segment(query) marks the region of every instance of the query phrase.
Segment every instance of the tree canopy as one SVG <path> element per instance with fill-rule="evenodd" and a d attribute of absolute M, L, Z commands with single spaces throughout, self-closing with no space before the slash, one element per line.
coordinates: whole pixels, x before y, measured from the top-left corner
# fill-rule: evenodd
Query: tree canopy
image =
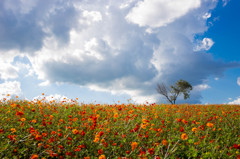
<path fill-rule="evenodd" d="M 181 94 L 183 94 L 184 99 L 186 99 L 190 97 L 190 92 L 192 89 L 192 85 L 188 82 L 184 80 L 180 79 L 182 80 L 178 80 L 175 84 L 170 86 L 170 88 L 167 87 L 164 83 L 158 84 L 157 85 L 157 92 L 165 97 L 171 104 L 175 104 L 176 101 L 178 96 Z"/>

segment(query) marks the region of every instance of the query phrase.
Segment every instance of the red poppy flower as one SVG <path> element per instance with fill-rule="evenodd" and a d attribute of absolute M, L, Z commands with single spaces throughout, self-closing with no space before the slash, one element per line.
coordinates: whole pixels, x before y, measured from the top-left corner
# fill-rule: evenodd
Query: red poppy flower
<path fill-rule="evenodd" d="M 154 154 L 154 148 L 149 148 L 148 150 L 149 154 L 152 154 L 150 155 Z"/>
<path fill-rule="evenodd" d="M 182 127 L 181 126 L 179 131 L 181 132 L 184 132 L 184 128 Z"/>
<path fill-rule="evenodd" d="M 99 149 L 98 152 L 99 155 L 103 154 L 103 150 L 101 149 Z"/>
<path fill-rule="evenodd" d="M 232 146 L 236 149 L 240 149 L 240 144 L 235 144 Z"/>

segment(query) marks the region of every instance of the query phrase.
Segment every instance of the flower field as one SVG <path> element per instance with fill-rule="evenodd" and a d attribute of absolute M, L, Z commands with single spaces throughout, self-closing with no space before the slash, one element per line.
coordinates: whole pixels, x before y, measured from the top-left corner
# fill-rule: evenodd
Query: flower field
<path fill-rule="evenodd" d="M 29 101 L 16 100 L 14 101 L 1 101 L 0 106 L 0 158 L 29 158 L 33 159 L 40 158 L 81 158 L 88 159 L 97 158 L 101 159 L 110 158 L 154 158 L 152 159 L 174 158 L 240 158 L 240 106 L 236 105 L 181 105 L 147 104 L 143 105 L 129 104 L 99 105 L 101 104 L 80 104 L 76 101 L 68 102 L 57 102 L 53 101 L 47 102 L 45 100 Z"/>

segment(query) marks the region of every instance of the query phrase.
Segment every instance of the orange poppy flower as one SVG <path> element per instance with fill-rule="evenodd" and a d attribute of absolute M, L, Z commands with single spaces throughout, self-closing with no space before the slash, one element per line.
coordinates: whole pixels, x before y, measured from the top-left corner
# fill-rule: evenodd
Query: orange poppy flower
<path fill-rule="evenodd" d="M 146 124 L 142 124 L 141 127 L 142 129 L 146 129 L 147 125 Z"/>
<path fill-rule="evenodd" d="M 185 133 L 184 132 L 181 136 L 182 141 L 183 140 L 187 140 L 188 138 L 187 134 Z"/>
<path fill-rule="evenodd" d="M 38 155 L 37 154 L 33 154 L 31 157 L 31 159 L 37 159 L 38 157 Z"/>
<path fill-rule="evenodd" d="M 136 149 L 138 144 L 137 142 L 132 142 L 131 147 L 132 145 L 132 150 Z"/>
<path fill-rule="evenodd" d="M 99 138 L 95 138 L 94 141 L 96 144 L 99 140 Z"/>
<path fill-rule="evenodd" d="M 75 135 L 80 133 L 79 130 L 75 129 L 72 130 L 73 134 L 75 134 Z"/>
<path fill-rule="evenodd" d="M 193 132 L 197 132 L 197 128 L 195 127 L 193 128 L 192 129 Z"/>
<path fill-rule="evenodd" d="M 99 155 L 99 159 L 106 159 L 105 155 L 101 155 L 100 157 Z"/>
<path fill-rule="evenodd" d="M 15 128 L 11 128 L 12 133 L 16 132 L 16 129 Z"/>
<path fill-rule="evenodd" d="M 213 124 L 211 123 L 207 123 L 206 125 L 211 128 L 212 126 L 213 128 Z"/>
<path fill-rule="evenodd" d="M 117 118 L 118 116 L 118 114 L 116 112 L 114 115 L 114 118 Z"/>
<path fill-rule="evenodd" d="M 168 143 L 166 139 L 163 139 L 162 144 L 166 146 Z"/>

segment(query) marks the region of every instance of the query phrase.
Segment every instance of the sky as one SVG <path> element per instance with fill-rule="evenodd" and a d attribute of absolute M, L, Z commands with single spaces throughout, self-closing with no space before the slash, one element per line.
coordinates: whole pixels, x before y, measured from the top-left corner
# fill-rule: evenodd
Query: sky
<path fill-rule="evenodd" d="M 193 87 L 189 99 L 183 100 L 182 95 L 178 98 L 177 103 L 183 103 L 220 104 L 224 103 L 235 104 L 240 104 L 240 51 L 239 47 L 240 27 L 239 11 L 240 1 L 236 0 L 125 0 L 118 1 L 111 0 L 0 0 L 0 99 L 13 99 L 17 96 L 21 99 L 35 100 L 45 97 L 49 100 L 54 99 L 58 100 L 78 98 L 79 102 L 90 103 L 104 103 L 108 104 L 120 102 L 125 103 L 131 102 L 138 103 L 165 103 L 167 102 L 156 90 L 157 83 L 164 83 L 169 86 L 181 79 L 188 81 Z"/>

